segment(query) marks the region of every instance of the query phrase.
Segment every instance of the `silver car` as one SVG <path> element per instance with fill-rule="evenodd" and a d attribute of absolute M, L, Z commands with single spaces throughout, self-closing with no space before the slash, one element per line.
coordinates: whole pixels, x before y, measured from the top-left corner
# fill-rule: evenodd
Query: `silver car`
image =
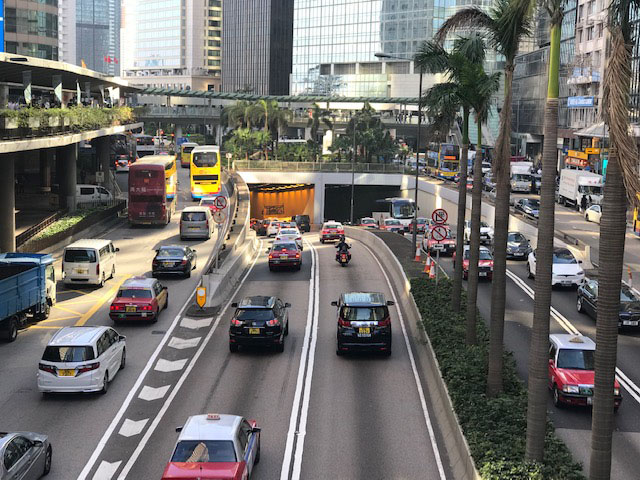
<path fill-rule="evenodd" d="M 180 239 L 193 238 L 203 238 L 207 239 L 211 238 L 214 226 L 214 222 L 209 207 L 193 206 L 184 209 L 181 215 L 180 224 Z"/>
<path fill-rule="evenodd" d="M 51 468 L 52 454 L 52 449 L 47 436 L 41 434 L 29 432 L 16 432 L 12 433 L 0 432 L 0 476 L 0 480 L 27 480 L 36 479 L 48 474 Z"/>

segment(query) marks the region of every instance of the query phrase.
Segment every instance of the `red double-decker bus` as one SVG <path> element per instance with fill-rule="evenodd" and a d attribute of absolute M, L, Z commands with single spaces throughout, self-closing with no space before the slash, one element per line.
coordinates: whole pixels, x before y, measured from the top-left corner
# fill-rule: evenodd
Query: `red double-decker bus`
<path fill-rule="evenodd" d="M 167 199 L 166 188 L 165 169 L 163 164 L 156 164 L 134 163 L 129 170 L 129 192 L 128 217 L 130 225 L 161 225 L 168 224 L 175 209 L 175 201 Z"/>

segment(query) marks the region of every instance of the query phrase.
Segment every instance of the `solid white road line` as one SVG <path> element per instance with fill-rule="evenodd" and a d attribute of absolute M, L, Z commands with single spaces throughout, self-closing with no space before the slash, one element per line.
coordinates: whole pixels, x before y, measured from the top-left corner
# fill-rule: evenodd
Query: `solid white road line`
<path fill-rule="evenodd" d="M 430 416 L 428 409 L 424 392 L 417 368 L 414 356 L 405 325 L 405 323 L 394 288 L 386 272 L 378 259 L 367 245 L 361 243 L 364 248 L 368 251 L 379 267 L 383 274 L 392 296 L 395 303 L 395 307 L 399 320 L 405 343 L 409 357 L 412 371 L 420 400 L 422 410 L 429 436 L 439 475 L 441 480 L 446 480 L 446 476 Z M 401 266 L 393 253 L 391 253 L 398 264 L 406 282 L 409 282 Z"/>
<path fill-rule="evenodd" d="M 254 267 L 259 257 L 262 250 L 262 242 L 254 259 L 247 271 L 229 298 L 223 309 L 219 313 L 215 322 L 206 336 L 204 341 L 195 353 L 188 366 L 179 379 L 165 402 L 122 470 L 117 480 L 124 480 L 134 465 L 157 427 L 184 383 L 195 366 L 199 358 L 208 344 L 223 317 L 237 294 L 243 286 Z"/>
<path fill-rule="evenodd" d="M 311 343 L 310 341 L 312 333 L 314 321 L 318 314 L 315 305 L 317 305 L 317 286 L 316 282 L 318 266 L 316 262 L 317 252 L 311 243 L 306 241 L 311 251 L 312 262 L 308 298 L 308 312 L 306 326 L 302 346 L 300 361 L 288 431 L 281 471 L 280 480 L 288 480 L 292 461 L 294 458 L 294 448 L 298 431 L 297 427 L 306 375 Z M 315 341 L 313 347 L 315 353 Z"/>

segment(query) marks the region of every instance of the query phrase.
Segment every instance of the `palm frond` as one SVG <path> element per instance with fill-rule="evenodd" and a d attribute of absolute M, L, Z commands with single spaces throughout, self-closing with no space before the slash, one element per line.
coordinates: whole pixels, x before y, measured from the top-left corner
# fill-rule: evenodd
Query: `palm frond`
<path fill-rule="evenodd" d="M 472 28 L 477 29 L 486 30 L 491 33 L 495 30 L 495 22 L 493 18 L 484 11 L 476 7 L 470 7 L 460 10 L 446 20 L 439 29 L 434 37 L 436 42 L 443 44 L 449 34 L 460 30 Z"/>
<path fill-rule="evenodd" d="M 432 41 L 423 41 L 415 55 L 414 60 L 417 66 L 423 69 L 424 72 L 434 74 L 443 72 L 447 70 L 449 65 L 448 59 L 449 55 L 439 43 Z"/>
<path fill-rule="evenodd" d="M 427 90 L 422 97 L 422 105 L 426 108 L 427 116 L 432 117 L 450 117 L 453 119 L 461 106 L 459 94 L 459 88 L 457 84 L 450 82 L 444 83 L 436 84 Z"/>
<path fill-rule="evenodd" d="M 485 61 L 486 55 L 486 46 L 484 36 L 477 32 L 470 32 L 466 37 L 459 37 L 454 40 L 453 48 L 452 52 L 460 55 L 466 59 L 466 61 L 477 64 L 481 64 Z"/>
<path fill-rule="evenodd" d="M 535 0 L 496 0 L 491 10 L 490 15 L 494 22 L 494 27 L 491 32 L 491 40 L 493 48 L 506 57 L 508 62 L 513 60 L 518 51 L 521 39 L 531 34 L 532 20 L 535 4 Z"/>

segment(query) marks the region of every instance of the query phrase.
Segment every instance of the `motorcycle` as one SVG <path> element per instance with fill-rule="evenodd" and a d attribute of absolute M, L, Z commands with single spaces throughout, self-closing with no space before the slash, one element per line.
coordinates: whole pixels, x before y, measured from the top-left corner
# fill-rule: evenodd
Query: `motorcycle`
<path fill-rule="evenodd" d="M 337 257 L 336 260 L 341 266 L 342 267 L 346 267 L 349 262 L 349 254 L 346 252 L 340 252 Z"/>

